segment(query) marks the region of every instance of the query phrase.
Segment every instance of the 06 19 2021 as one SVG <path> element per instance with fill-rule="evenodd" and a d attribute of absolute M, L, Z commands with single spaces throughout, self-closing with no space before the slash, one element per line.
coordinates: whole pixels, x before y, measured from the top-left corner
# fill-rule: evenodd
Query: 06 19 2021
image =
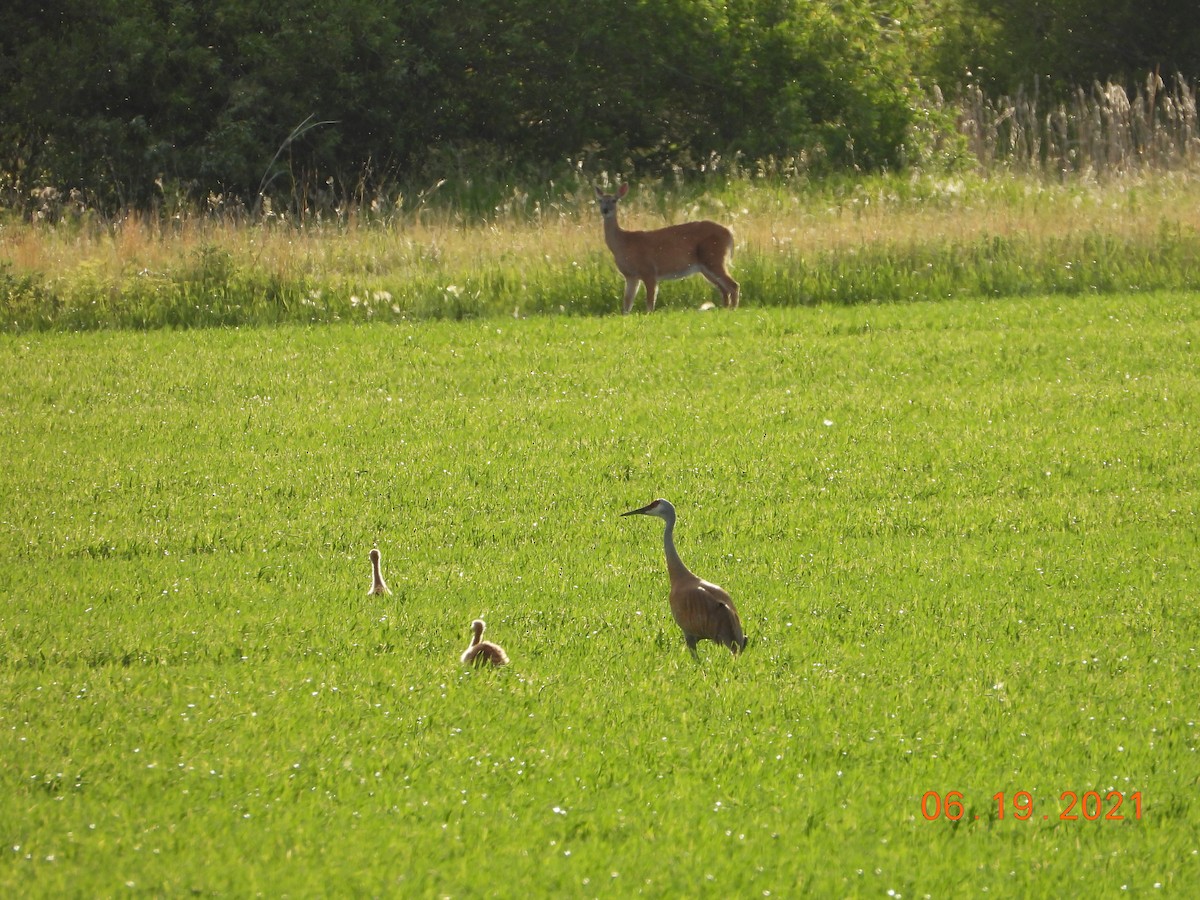
<path fill-rule="evenodd" d="M 1142 819 L 1142 795 L 1140 791 L 1130 793 L 1114 790 L 1104 792 L 1092 790 L 1081 793 L 1069 790 L 1059 794 L 1059 807 L 1054 813 L 1048 812 L 1037 815 L 1034 797 L 1029 791 L 998 792 L 990 798 L 995 805 L 991 818 L 997 819 L 1078 821 L 1121 821 Z M 927 821 L 942 819 L 957 821 L 969 817 L 977 820 L 985 815 L 981 813 L 969 816 L 962 791 L 949 791 L 943 795 L 936 791 L 927 791 L 921 798 L 921 813 Z"/>

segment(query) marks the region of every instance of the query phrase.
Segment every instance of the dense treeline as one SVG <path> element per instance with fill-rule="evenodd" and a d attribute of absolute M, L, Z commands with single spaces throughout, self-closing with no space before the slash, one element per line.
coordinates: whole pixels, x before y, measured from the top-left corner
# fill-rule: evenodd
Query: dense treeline
<path fill-rule="evenodd" d="M 1180 75 L 1193 80 L 1200 74 L 1200 28 L 1196 27 L 1197 5 L 1191 0 L 959 0 L 958 12 L 944 19 L 946 27 L 938 54 L 942 79 L 967 75 L 994 96 L 1034 86 L 1056 99 L 1097 82 L 1112 82 L 1129 86 L 1145 80 L 1147 73 L 1156 72 L 1168 80 Z"/>
<path fill-rule="evenodd" d="M 1195 73 L 1195 30 L 1179 27 L 1158 37 L 1139 19 L 1137 53 L 1122 44 L 1076 46 L 1079 21 L 1115 26 L 1156 3 L 963 0 L 575 0 L 558 8 L 541 0 L 289 0 L 12 0 L 0 10 L 0 203 L 22 205 L 37 188 L 75 189 L 84 203 L 104 208 L 139 207 L 214 197 L 249 205 L 265 194 L 303 205 L 385 191 L 395 183 L 429 182 L 455 167 L 537 171 L 573 160 L 643 172 L 703 165 L 716 154 L 754 159 L 802 156 L 814 166 L 890 170 L 910 162 L 922 145 L 916 129 L 948 127 L 918 113 L 920 91 L 934 79 L 951 83 L 984 71 L 989 84 L 1004 88 L 1033 72 L 1022 60 L 1033 59 L 1064 83 L 1079 75 L 1124 74 L 1156 65 Z M 1179 19 L 1163 15 L 1163 30 Z"/>

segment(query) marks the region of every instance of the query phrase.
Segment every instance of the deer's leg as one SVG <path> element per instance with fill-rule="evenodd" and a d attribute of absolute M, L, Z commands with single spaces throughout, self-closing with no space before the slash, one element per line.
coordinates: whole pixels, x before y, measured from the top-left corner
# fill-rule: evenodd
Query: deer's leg
<path fill-rule="evenodd" d="M 629 314 L 631 310 L 639 285 L 639 279 L 632 276 L 626 276 L 626 285 L 623 300 L 622 314 Z"/>
<path fill-rule="evenodd" d="M 740 286 L 724 270 L 711 270 L 705 267 L 700 273 L 717 288 L 723 299 L 725 308 L 736 308 L 739 300 Z"/>
<path fill-rule="evenodd" d="M 657 281 L 653 278 L 644 279 L 646 291 L 646 304 L 647 312 L 653 312 L 655 307 L 657 288 Z"/>

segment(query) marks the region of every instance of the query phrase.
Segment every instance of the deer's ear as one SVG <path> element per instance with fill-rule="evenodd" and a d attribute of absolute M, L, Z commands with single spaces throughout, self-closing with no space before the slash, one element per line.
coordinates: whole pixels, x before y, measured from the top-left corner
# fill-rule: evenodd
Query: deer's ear
<path fill-rule="evenodd" d="M 627 183 L 621 185 L 619 189 L 617 194 L 618 198 L 623 198 L 627 193 L 629 188 Z"/>
<path fill-rule="evenodd" d="M 595 193 L 597 199 L 603 199 L 604 194 L 599 187 L 594 187 Z"/>

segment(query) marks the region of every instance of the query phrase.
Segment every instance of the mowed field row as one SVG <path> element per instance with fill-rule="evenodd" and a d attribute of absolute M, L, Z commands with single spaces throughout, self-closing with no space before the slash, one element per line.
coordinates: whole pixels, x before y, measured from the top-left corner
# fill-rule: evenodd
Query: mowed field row
<path fill-rule="evenodd" d="M 0 893 L 28 896 L 208 893 L 436 895 L 673 896 L 1058 896 L 1075 888 L 1183 894 L 1200 883 L 1198 538 L 1200 317 L 1192 294 L 1158 294 L 667 313 L 644 316 L 0 336 L 0 690 Z M 706 643 L 693 663 L 667 608 L 661 522 L 618 516 L 661 495 L 679 509 L 676 542 L 687 565 L 734 595 L 750 644 L 741 657 Z M 464 670 L 457 661 L 477 615 L 513 660 L 504 670 Z M 368 596 L 370 548 L 379 547 L 392 597 Z"/>

